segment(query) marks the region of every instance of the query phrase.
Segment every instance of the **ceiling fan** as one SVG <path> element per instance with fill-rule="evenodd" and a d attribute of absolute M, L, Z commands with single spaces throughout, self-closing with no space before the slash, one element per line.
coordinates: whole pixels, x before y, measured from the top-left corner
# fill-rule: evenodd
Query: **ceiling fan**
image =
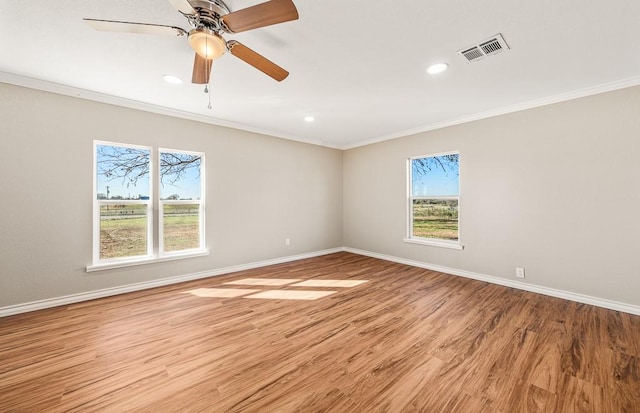
<path fill-rule="evenodd" d="M 213 60 L 228 52 L 278 81 L 284 80 L 288 75 L 287 71 L 251 49 L 234 40 L 227 41 L 222 37 L 222 33 L 238 33 L 262 27 L 298 19 L 298 12 L 292 0 L 272 0 L 233 12 L 232 13 L 222 0 L 168 0 L 187 20 L 192 29 L 187 31 L 179 27 L 164 25 L 83 18 L 85 22 L 96 30 L 105 31 L 183 36 L 187 36 L 188 43 L 195 52 L 195 57 L 191 83 L 200 84 L 208 84 Z"/>

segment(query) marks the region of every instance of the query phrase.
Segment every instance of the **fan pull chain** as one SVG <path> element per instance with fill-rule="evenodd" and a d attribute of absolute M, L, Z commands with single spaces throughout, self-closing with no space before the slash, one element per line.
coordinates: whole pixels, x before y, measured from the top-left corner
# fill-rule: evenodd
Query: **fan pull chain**
<path fill-rule="evenodd" d="M 211 99 L 211 95 L 209 92 L 209 84 L 207 84 L 206 83 L 204 92 L 209 95 L 208 96 L 208 104 L 207 108 L 212 111 Z M 208 59 L 209 57 L 208 41 L 208 37 L 205 37 L 206 58 Z M 205 70 L 209 69 L 210 71 L 210 66 L 207 64 L 205 64 Z M 210 72 L 209 74 L 209 78 L 208 79 L 210 84 L 211 79 L 210 78 Z"/>
<path fill-rule="evenodd" d="M 209 92 L 209 85 L 205 85 L 204 93 L 207 94 L 208 94 L 208 104 L 207 108 L 210 110 L 212 109 L 211 100 L 211 94 Z"/>

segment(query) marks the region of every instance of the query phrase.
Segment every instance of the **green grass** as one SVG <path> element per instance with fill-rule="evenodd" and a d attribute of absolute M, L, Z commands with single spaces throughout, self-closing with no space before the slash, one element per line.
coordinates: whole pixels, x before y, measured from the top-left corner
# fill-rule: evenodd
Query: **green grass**
<path fill-rule="evenodd" d="M 147 255 L 147 232 L 146 205 L 127 205 L 126 207 L 110 205 L 101 207 L 100 236 L 100 259 Z M 197 204 L 183 204 L 179 205 L 164 205 L 164 227 L 163 242 L 165 251 L 177 251 L 199 247 L 199 210 Z"/>
<path fill-rule="evenodd" d="M 187 249 L 199 248 L 199 218 L 197 213 L 189 215 L 171 216 L 165 215 L 164 220 L 164 237 L 163 239 L 165 251 L 177 251 Z"/>
<path fill-rule="evenodd" d="M 413 207 L 413 237 L 431 238 L 449 240 L 458 240 L 458 204 L 456 200 L 414 200 Z"/>
<path fill-rule="evenodd" d="M 145 217 L 100 220 L 100 258 L 104 259 L 120 257 L 128 257 L 147 254 L 146 234 L 147 230 L 147 223 Z"/>
<path fill-rule="evenodd" d="M 458 224 L 457 220 L 414 220 L 413 227 L 413 236 L 416 237 L 432 238 L 450 240 L 458 240 Z"/>

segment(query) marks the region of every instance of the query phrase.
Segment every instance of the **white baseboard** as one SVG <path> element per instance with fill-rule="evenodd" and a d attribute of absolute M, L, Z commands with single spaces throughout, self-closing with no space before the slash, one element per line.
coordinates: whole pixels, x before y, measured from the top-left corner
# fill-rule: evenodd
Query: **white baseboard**
<path fill-rule="evenodd" d="M 165 278 L 110 288 L 58 297 L 4 307 L 0 307 L 0 317 L 4 317 L 17 314 L 85 301 L 136 291 L 188 281 L 216 276 L 283 263 L 320 256 L 343 251 L 342 247 L 328 249 L 290 256 L 283 257 L 245 264 Z"/>
<path fill-rule="evenodd" d="M 432 264 L 402 258 L 348 247 L 339 247 L 324 250 L 222 268 L 160 279 L 99 290 L 53 298 L 5 307 L 0 307 L 0 317 L 8 316 L 33 311 L 131 292 L 221 275 L 320 256 L 343 251 L 365 256 L 445 273 L 545 295 L 596 306 L 640 316 L 640 306 L 633 305 L 567 291 L 554 289 L 473 272 Z"/>
<path fill-rule="evenodd" d="M 343 251 L 412 266 L 459 276 L 486 282 L 545 295 L 614 310 L 636 315 L 640 315 L 640 306 L 623 303 L 577 293 L 540 286 L 483 274 L 441 266 L 377 253 L 348 247 L 344 247 Z"/>

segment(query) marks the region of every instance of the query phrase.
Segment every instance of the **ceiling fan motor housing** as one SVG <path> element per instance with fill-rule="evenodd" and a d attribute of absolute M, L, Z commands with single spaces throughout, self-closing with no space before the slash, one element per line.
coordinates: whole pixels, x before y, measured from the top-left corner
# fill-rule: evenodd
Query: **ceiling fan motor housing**
<path fill-rule="evenodd" d="M 189 2 L 197 12 L 197 15 L 193 16 L 186 15 L 192 25 L 196 28 L 200 26 L 205 27 L 211 30 L 218 31 L 223 30 L 219 18 L 231 12 L 228 7 L 222 0 L 189 0 Z"/>

